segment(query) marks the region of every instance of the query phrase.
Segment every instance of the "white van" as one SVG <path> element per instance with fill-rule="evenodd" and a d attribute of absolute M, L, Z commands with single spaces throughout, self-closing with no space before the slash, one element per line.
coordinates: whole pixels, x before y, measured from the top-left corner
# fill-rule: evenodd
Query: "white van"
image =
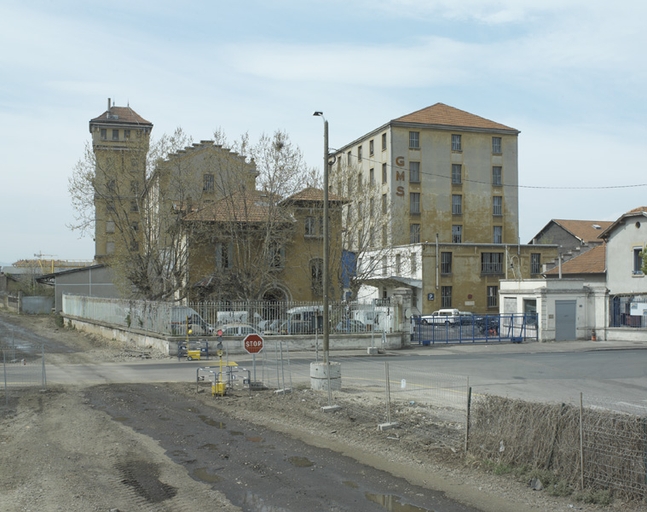
<path fill-rule="evenodd" d="M 461 320 L 461 315 L 459 309 L 442 309 L 433 312 L 431 315 L 425 315 L 421 316 L 421 323 L 425 324 L 438 325 L 456 325 L 460 324 Z"/>

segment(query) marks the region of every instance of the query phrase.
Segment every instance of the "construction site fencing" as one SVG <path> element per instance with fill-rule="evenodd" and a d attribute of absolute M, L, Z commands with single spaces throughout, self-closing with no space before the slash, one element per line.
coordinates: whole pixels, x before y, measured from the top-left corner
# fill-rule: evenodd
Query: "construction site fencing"
<path fill-rule="evenodd" d="M 46 389 L 47 385 L 44 346 L 34 347 L 26 347 L 14 344 L 12 340 L 0 340 L 0 346 L 2 370 L 0 385 L 4 397 L 4 405 L 8 407 L 11 396 L 20 394 L 22 389 L 37 387 L 41 389 Z"/>

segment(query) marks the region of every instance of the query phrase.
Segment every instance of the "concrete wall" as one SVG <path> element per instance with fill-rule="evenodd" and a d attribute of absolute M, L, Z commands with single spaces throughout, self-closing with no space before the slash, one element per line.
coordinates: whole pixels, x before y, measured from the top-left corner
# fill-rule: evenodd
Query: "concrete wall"
<path fill-rule="evenodd" d="M 178 343 L 186 340 L 181 337 L 169 337 L 165 338 L 153 336 L 149 333 L 101 323 L 93 323 L 66 316 L 65 323 L 81 331 L 128 343 L 135 348 L 146 349 L 153 349 L 169 356 L 176 356 Z M 344 335 L 345 334 L 331 334 L 329 340 L 329 347 L 331 352 L 343 350 L 363 350 L 375 345 L 378 349 L 393 350 L 401 349 L 409 345 L 411 335 L 407 332 L 387 334 L 383 337 L 381 333 Z M 323 343 L 321 338 L 317 339 L 311 335 L 306 336 L 264 336 L 264 350 L 274 352 L 280 341 L 284 344 L 282 349 L 292 351 L 316 351 L 317 347 L 321 352 Z M 229 354 L 246 354 L 243 344 L 242 339 L 222 338 Z M 206 340 L 213 348 L 217 342 L 217 337 L 190 338 L 191 341 Z"/>
<path fill-rule="evenodd" d="M 611 295 L 622 294 L 647 294 L 647 279 L 643 273 L 634 274 L 634 250 L 643 248 L 647 241 L 647 220 L 642 214 L 634 217 L 628 217 L 618 224 L 609 236 L 606 249 L 607 285 Z"/>

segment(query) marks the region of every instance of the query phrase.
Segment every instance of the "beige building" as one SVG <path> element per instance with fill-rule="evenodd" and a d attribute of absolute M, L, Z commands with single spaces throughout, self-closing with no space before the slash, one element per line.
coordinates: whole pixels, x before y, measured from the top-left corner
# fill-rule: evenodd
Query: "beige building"
<path fill-rule="evenodd" d="M 140 213 L 146 187 L 146 158 L 153 124 L 143 118 L 129 107 L 116 107 L 108 100 L 108 108 L 104 113 L 89 121 L 89 129 L 92 136 L 92 144 L 95 160 L 95 192 L 94 196 L 95 216 L 95 260 L 104 262 L 107 257 L 128 252 L 137 253 L 142 242 Z"/>
<path fill-rule="evenodd" d="M 498 282 L 513 269 L 517 278 L 538 274 L 546 258 L 554 259 L 556 247 L 519 246 L 518 165 L 518 130 L 440 103 L 431 106 L 390 121 L 338 150 L 332 170 L 332 182 L 338 192 L 354 200 L 345 210 L 345 248 L 357 254 L 360 279 L 374 286 L 372 297 L 388 298 L 397 284 L 412 288 L 414 305 L 424 314 L 447 306 L 481 313 L 498 308 Z M 371 293 L 364 289 L 357 298 L 364 298 Z M 417 250 L 403 250 L 406 245 L 418 246 Z"/>

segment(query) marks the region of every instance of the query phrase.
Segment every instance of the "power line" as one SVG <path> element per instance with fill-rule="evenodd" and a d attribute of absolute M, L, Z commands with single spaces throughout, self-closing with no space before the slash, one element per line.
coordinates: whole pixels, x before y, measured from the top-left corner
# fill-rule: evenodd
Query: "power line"
<path fill-rule="evenodd" d="M 553 186 L 531 185 L 514 185 L 503 183 L 495 186 L 506 187 L 511 187 L 527 189 L 562 190 L 600 190 L 623 189 L 630 188 L 647 187 L 647 183 L 620 185 L 590 186 Z M 393 166 L 388 162 L 383 162 L 364 157 L 362 161 L 366 160 L 371 163 L 385 165 L 392 170 L 395 169 L 407 170 L 406 168 Z M 433 173 L 426 171 L 420 170 L 420 175 L 434 176 L 438 178 L 442 178 L 452 180 L 451 176 Z M 487 181 L 468 179 L 462 179 L 460 183 L 473 183 L 491 185 L 491 181 Z M 352 154 L 348 155 L 344 155 L 331 148 L 332 153 L 338 154 L 338 158 L 341 160 L 342 156 L 349 156 L 359 162 L 356 155 Z"/>

